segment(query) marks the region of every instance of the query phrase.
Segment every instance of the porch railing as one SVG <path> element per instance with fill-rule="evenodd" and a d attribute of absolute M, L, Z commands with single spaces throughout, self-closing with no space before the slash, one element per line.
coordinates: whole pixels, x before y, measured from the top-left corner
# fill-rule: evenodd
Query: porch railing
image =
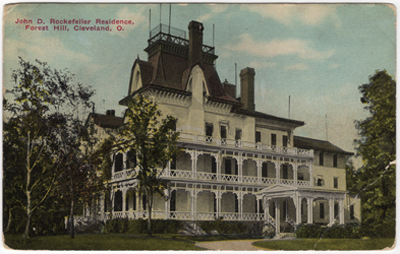
<path fill-rule="evenodd" d="M 282 147 L 270 145 L 266 145 L 259 143 L 238 140 L 230 139 L 221 139 L 214 137 L 201 135 L 197 135 L 185 133 L 180 133 L 180 141 L 185 141 L 193 143 L 202 144 L 206 144 L 218 146 L 222 146 L 242 148 L 252 150 L 258 150 L 273 153 L 285 155 L 289 155 L 305 157 L 310 157 L 312 158 L 314 154 L 313 150 L 302 149 L 294 147 Z"/>

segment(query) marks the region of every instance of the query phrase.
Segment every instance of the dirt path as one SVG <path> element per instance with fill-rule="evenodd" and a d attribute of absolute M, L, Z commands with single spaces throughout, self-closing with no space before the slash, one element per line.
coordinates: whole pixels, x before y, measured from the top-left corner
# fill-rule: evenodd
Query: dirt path
<path fill-rule="evenodd" d="M 269 249 L 259 248 L 252 245 L 253 242 L 260 241 L 264 240 L 265 239 L 260 239 L 258 240 L 235 240 L 225 241 L 205 242 L 198 242 L 197 241 L 196 246 L 210 250 L 219 250 L 224 251 L 228 250 L 233 251 L 264 251 Z"/>

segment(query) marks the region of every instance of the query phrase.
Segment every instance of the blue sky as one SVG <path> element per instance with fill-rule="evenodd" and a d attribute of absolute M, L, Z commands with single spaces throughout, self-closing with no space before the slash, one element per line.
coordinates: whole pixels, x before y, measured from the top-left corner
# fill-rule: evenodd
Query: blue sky
<path fill-rule="evenodd" d="M 326 139 L 326 114 L 328 119 L 328 140 L 348 151 L 354 151 L 353 139 L 357 138 L 354 122 L 367 116 L 360 101 L 358 86 L 368 82 L 368 77 L 378 70 L 387 69 L 390 75 L 395 75 L 396 65 L 396 36 L 394 7 L 380 4 L 223 4 L 216 5 L 202 4 L 178 5 L 173 3 L 171 26 L 187 31 L 188 23 L 194 19 L 204 23 L 204 44 L 213 46 L 212 28 L 215 23 L 215 45 L 218 58 L 216 66 L 221 79 L 234 83 L 234 64 L 238 65 L 238 72 L 245 67 L 254 67 L 256 72 L 256 110 L 281 117 L 288 117 L 288 96 L 292 97 L 290 118 L 305 121 L 306 125 L 296 130 L 295 134 L 320 139 Z M 58 69 L 67 69 L 76 75 L 76 80 L 95 89 L 96 110 L 103 113 L 107 109 L 115 109 L 119 116 L 124 108 L 118 105 L 118 101 L 126 95 L 132 63 L 137 57 L 146 60 L 148 56 L 143 50 L 147 45 L 149 34 L 149 9 L 152 10 L 152 28 L 160 22 L 160 4 L 22 4 L 5 9 L 4 28 L 3 78 L 5 89 L 10 88 L 11 69 L 17 68 L 18 56 L 31 61 L 37 58 Z M 62 19 L 84 18 L 94 22 L 96 18 L 105 19 L 130 19 L 136 23 L 132 26 L 124 26 L 124 31 L 118 32 L 112 27 L 113 32 L 91 32 L 73 31 L 71 24 L 69 32 L 52 31 L 52 24 L 49 31 L 26 31 L 23 25 L 15 24 L 16 18 L 36 19 L 41 18 L 48 24 L 51 18 Z M 161 23 L 168 24 L 169 4 L 162 4 Z"/>

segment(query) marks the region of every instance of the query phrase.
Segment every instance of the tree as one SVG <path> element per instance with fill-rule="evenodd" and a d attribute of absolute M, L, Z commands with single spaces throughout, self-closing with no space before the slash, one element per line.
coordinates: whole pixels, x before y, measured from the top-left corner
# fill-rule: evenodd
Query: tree
<path fill-rule="evenodd" d="M 370 113 L 370 116 L 363 120 L 355 122 L 361 139 L 355 140 L 357 154 L 362 157 L 363 165 L 357 172 L 357 186 L 361 191 L 363 223 L 369 231 L 371 235 L 389 237 L 394 237 L 395 231 L 396 172 L 393 163 L 396 159 L 396 83 L 390 75 L 385 71 L 376 71 L 375 75 L 371 76 L 368 84 L 361 85 L 359 89 L 362 95 L 361 102 L 365 105 L 364 109 Z"/>
<path fill-rule="evenodd" d="M 151 236 L 151 219 L 153 196 L 157 193 L 164 195 L 163 191 L 166 187 L 164 183 L 160 178 L 162 172 L 159 168 L 164 169 L 169 161 L 178 154 L 177 141 L 179 137 L 179 133 L 174 131 L 177 119 L 171 116 L 167 116 L 166 118 L 159 120 L 161 116 L 161 112 L 157 109 L 157 105 L 141 95 L 130 100 L 125 115 L 125 124 L 119 130 L 114 143 L 115 150 L 119 152 L 126 152 L 130 151 L 136 158 L 138 171 L 137 178 L 138 182 L 137 191 L 141 194 L 145 195 L 148 214 L 148 235 Z"/>
<path fill-rule="evenodd" d="M 11 101 L 4 99 L 3 104 L 4 111 L 8 117 L 4 122 L 4 128 L 7 146 L 13 148 L 17 158 L 24 161 L 23 167 L 26 174 L 20 181 L 25 183 L 23 187 L 26 200 L 26 204 L 21 203 L 26 211 L 27 218 L 24 237 L 29 236 L 31 218 L 35 210 L 39 208 L 52 193 L 56 182 L 60 174 L 67 162 L 75 143 L 73 133 L 79 130 L 79 122 L 75 115 L 78 110 L 88 108 L 91 104 L 90 99 L 94 92 L 90 88 L 84 87 L 79 83 L 75 83 L 72 74 L 65 70 L 61 71 L 51 69 L 46 63 L 36 60 L 33 64 L 20 58 L 19 64 L 20 68 L 13 71 L 12 80 L 14 87 L 6 92 L 14 97 Z M 7 167 L 14 168 L 20 166 L 5 158 Z"/>

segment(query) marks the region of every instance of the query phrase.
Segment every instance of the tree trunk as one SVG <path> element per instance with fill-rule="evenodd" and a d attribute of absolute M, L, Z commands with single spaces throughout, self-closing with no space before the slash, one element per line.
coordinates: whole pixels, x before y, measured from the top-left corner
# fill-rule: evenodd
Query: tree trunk
<path fill-rule="evenodd" d="M 28 188 L 28 187 L 30 183 L 30 173 L 28 170 L 27 177 L 27 186 L 26 188 L 27 204 L 26 210 L 27 214 L 27 221 L 25 231 L 23 235 L 23 238 L 29 238 L 29 232 L 31 216 L 31 194 Z"/>
<path fill-rule="evenodd" d="M 8 207 L 8 215 L 9 213 L 8 219 L 7 226 L 5 230 L 5 232 L 9 232 L 11 230 L 12 218 L 12 209 Z"/>
<path fill-rule="evenodd" d="M 70 182 L 71 200 L 70 218 L 70 235 L 71 239 L 74 239 L 74 198 L 73 183 L 71 170 L 69 167 L 70 178 Z"/>
<path fill-rule="evenodd" d="M 146 201 L 148 208 L 148 230 L 147 228 L 148 236 L 150 237 L 152 236 L 151 231 L 151 221 L 152 207 L 152 203 L 151 201 L 152 199 L 150 195 L 146 195 L 147 203 Z"/>

